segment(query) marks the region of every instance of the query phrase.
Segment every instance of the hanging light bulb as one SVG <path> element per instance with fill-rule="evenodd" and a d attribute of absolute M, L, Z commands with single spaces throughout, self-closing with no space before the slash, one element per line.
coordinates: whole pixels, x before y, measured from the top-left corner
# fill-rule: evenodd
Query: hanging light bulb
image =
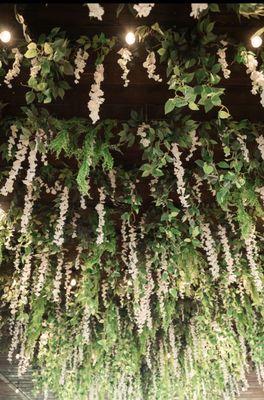
<path fill-rule="evenodd" d="M 0 35 L 0 40 L 4 43 L 8 43 L 10 41 L 11 37 L 11 33 L 9 31 L 5 30 L 1 32 Z"/>
<path fill-rule="evenodd" d="M 127 33 L 125 39 L 128 45 L 133 45 L 135 43 L 136 37 L 135 39 L 135 34 L 131 31 Z"/>
<path fill-rule="evenodd" d="M 254 35 L 256 36 L 252 36 L 251 39 L 251 43 L 252 47 L 257 48 L 258 48 L 262 45 L 262 41 L 263 42 L 261 37 L 258 35 Z"/>
<path fill-rule="evenodd" d="M 70 284 L 72 287 L 76 286 L 77 282 L 76 283 L 76 279 L 73 278 L 70 283 Z"/>

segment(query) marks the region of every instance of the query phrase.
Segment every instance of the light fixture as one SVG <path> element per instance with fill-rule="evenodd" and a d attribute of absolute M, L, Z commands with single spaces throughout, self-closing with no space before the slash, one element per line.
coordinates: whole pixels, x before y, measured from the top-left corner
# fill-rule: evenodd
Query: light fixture
<path fill-rule="evenodd" d="M 251 37 L 251 43 L 252 47 L 257 48 L 259 48 L 262 44 L 263 41 L 262 40 L 261 36 L 257 35 L 255 35 Z"/>
<path fill-rule="evenodd" d="M 125 39 L 128 45 L 133 45 L 135 43 L 136 37 L 135 39 L 135 34 L 131 31 L 127 33 Z"/>
<path fill-rule="evenodd" d="M 73 278 L 70 283 L 70 284 L 72 287 L 76 286 L 77 282 L 76 283 L 76 279 Z"/>
<path fill-rule="evenodd" d="M 8 43 L 10 41 L 11 37 L 11 33 L 9 31 L 5 30 L 1 32 L 0 35 L 0 40 L 4 43 Z"/>

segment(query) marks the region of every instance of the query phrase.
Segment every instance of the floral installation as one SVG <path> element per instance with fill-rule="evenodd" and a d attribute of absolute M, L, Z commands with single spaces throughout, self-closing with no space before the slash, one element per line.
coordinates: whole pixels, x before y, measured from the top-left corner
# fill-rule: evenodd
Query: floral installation
<path fill-rule="evenodd" d="M 198 147 L 201 146 L 201 142 L 200 142 L 195 130 L 194 130 L 190 132 L 191 143 L 191 147 L 189 153 L 190 154 L 186 157 L 186 161 L 190 161 L 190 160 L 193 156 Z"/>
<path fill-rule="evenodd" d="M 155 3 L 137 3 L 139 4 L 134 4 L 133 7 L 137 13 L 137 17 L 148 17 L 152 9 L 155 5 Z"/>
<path fill-rule="evenodd" d="M 94 74 L 94 79 L 95 83 L 91 85 L 91 89 L 89 95 L 90 99 L 88 103 L 88 108 L 90 112 L 90 117 L 93 123 L 93 124 L 97 121 L 99 120 L 99 114 L 100 106 L 104 101 L 104 96 L 103 98 L 104 93 L 101 88 L 101 83 L 103 82 L 104 78 L 104 69 L 103 64 L 99 64 L 96 68 L 96 70 Z"/>
<path fill-rule="evenodd" d="M 223 41 L 221 41 L 221 43 L 223 46 L 223 47 L 218 49 L 217 53 L 218 57 L 218 61 L 221 66 L 222 71 L 225 79 L 229 79 L 230 77 L 231 72 L 228 68 L 228 64 L 226 60 L 226 58 L 227 42 Z"/>
<path fill-rule="evenodd" d="M 67 186 L 66 185 L 63 189 L 61 196 L 60 203 L 60 214 L 56 225 L 55 230 L 53 241 L 53 243 L 57 245 L 58 247 L 62 246 L 62 245 L 64 241 L 63 231 L 67 214 L 69 203 L 69 190 Z"/>
<path fill-rule="evenodd" d="M 89 16 L 92 17 L 96 18 L 101 21 L 104 14 L 104 8 L 98 3 L 87 3 L 85 4 L 89 9 Z"/>
<path fill-rule="evenodd" d="M 211 268 L 211 271 L 213 279 L 215 280 L 219 278 L 219 274 L 220 268 L 218 261 L 218 256 L 216 250 L 216 244 L 214 239 L 213 239 L 210 227 L 211 226 L 207 223 L 203 223 L 201 226 L 202 231 L 201 234 L 202 242 L 207 256 L 208 262 Z M 229 253 L 228 255 L 228 260 L 229 266 L 227 266 L 231 269 Z M 225 250 L 226 254 L 225 255 L 230 252 L 227 249 L 226 242 L 225 245 Z"/>
<path fill-rule="evenodd" d="M 144 123 L 140 125 L 137 130 L 137 135 L 141 138 L 140 141 L 140 142 L 145 148 L 149 146 L 150 144 L 150 140 L 145 136 L 147 136 L 146 129 L 147 131 L 150 127 L 150 125 L 145 123 Z"/>
<path fill-rule="evenodd" d="M 174 159 L 174 173 L 177 179 L 177 192 L 179 195 L 180 201 L 183 207 L 187 209 L 188 207 L 189 209 L 188 198 L 190 196 L 185 194 L 186 190 L 184 180 L 184 169 L 182 165 L 181 158 L 180 160 L 181 153 L 179 150 L 178 146 L 175 142 L 172 146 L 171 152 L 172 152 Z"/>
<path fill-rule="evenodd" d="M 248 52 L 243 52 L 242 55 L 244 59 L 245 66 L 247 67 L 246 73 L 250 75 L 250 78 L 252 82 L 252 87 L 251 94 L 256 95 L 259 91 L 261 99 L 260 102 L 263 107 L 264 107 L 264 73 L 263 71 L 259 71 L 257 70 L 258 64 L 258 62 L 254 53 Z"/>
<path fill-rule="evenodd" d="M 154 52 L 153 51 L 149 53 L 144 63 L 143 62 L 143 66 L 147 71 L 149 80 L 150 79 L 152 79 L 158 82 L 162 82 L 162 80 L 159 74 L 155 74 L 156 66 L 156 57 Z"/>
<path fill-rule="evenodd" d="M 117 54 L 121 56 L 118 60 L 117 62 L 120 66 L 123 71 L 122 78 L 124 81 L 124 87 L 127 87 L 130 81 L 127 76 L 128 76 L 129 70 L 127 66 L 128 62 L 132 60 L 132 54 L 130 50 L 126 48 L 121 48 L 118 52 Z"/>

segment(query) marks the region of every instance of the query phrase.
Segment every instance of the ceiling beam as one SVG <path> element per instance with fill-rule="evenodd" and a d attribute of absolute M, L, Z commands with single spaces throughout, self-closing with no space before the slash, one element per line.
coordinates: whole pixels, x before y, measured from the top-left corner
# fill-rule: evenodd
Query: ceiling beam
<path fill-rule="evenodd" d="M 8 387 L 18 395 L 21 399 L 26 400 L 33 400 L 32 397 L 31 397 L 25 393 L 19 388 L 17 387 L 7 378 L 0 372 L 0 380 L 4 382 Z"/>

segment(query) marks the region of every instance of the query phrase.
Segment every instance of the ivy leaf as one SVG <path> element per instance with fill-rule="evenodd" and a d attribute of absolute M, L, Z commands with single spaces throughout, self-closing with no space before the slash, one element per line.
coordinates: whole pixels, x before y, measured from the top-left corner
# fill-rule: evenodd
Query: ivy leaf
<path fill-rule="evenodd" d="M 191 110 L 199 110 L 199 108 L 196 103 L 195 103 L 191 101 L 191 103 L 190 101 L 188 105 Z"/>
<path fill-rule="evenodd" d="M 173 98 L 170 99 L 169 98 L 165 104 L 165 114 L 167 114 L 171 112 L 175 107 L 175 99 Z"/>
<path fill-rule="evenodd" d="M 213 166 L 206 163 L 205 163 L 203 167 L 203 169 L 205 173 L 206 174 L 208 175 L 212 173 L 214 170 Z"/>
<path fill-rule="evenodd" d="M 29 59 L 33 58 L 37 56 L 37 51 L 34 47 L 33 49 L 28 49 L 24 55 L 24 57 Z"/>
<path fill-rule="evenodd" d="M 228 163 L 224 161 L 222 161 L 217 164 L 220 168 L 226 169 L 230 169 L 228 168 L 230 167 Z"/>
<path fill-rule="evenodd" d="M 227 112 L 223 110 L 220 110 L 218 113 L 218 118 L 222 119 L 226 119 L 230 117 L 230 114 Z"/>
<path fill-rule="evenodd" d="M 26 100 L 27 104 L 31 104 L 35 99 L 35 93 L 32 91 L 28 92 L 26 94 Z"/>

